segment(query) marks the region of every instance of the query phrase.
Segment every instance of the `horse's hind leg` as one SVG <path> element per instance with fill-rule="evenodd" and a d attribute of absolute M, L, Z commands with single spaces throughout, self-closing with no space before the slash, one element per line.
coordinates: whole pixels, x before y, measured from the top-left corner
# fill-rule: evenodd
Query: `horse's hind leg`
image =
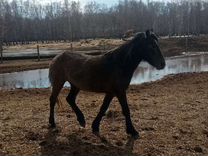
<path fill-rule="evenodd" d="M 72 108 L 75 113 L 76 113 L 77 119 L 79 123 L 82 127 L 85 127 L 85 120 L 84 116 L 82 112 L 78 107 L 79 106 L 77 106 L 75 101 L 78 94 L 80 90 L 73 85 L 71 83 L 71 89 L 69 94 L 66 99 L 69 104 Z"/>
<path fill-rule="evenodd" d="M 49 123 L 51 128 L 57 127 L 56 126 L 54 116 L 54 108 L 57 101 L 58 94 L 59 94 L 64 84 L 64 82 L 59 82 L 61 83 L 53 84 L 52 91 L 50 98 L 50 110 Z"/>
<path fill-rule="evenodd" d="M 112 100 L 114 96 L 110 94 L 106 94 L 105 99 L 104 97 L 103 103 L 98 114 L 92 124 L 92 130 L 94 134 L 99 134 L 99 128 L 100 122 L 102 119 L 102 118 L 105 114 L 105 113 L 107 110 L 110 104 L 110 103 Z"/>

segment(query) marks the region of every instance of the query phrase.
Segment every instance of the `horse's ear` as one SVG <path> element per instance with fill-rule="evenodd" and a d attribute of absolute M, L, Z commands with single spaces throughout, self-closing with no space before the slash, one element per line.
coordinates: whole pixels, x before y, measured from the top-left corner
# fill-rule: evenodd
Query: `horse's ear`
<path fill-rule="evenodd" d="M 146 30 L 146 36 L 148 39 L 151 35 L 151 34 L 150 30 Z"/>
<path fill-rule="evenodd" d="M 153 33 L 152 32 L 151 36 L 154 40 L 158 41 L 158 37 Z"/>
<path fill-rule="evenodd" d="M 150 30 L 153 34 L 154 31 L 152 27 Z"/>

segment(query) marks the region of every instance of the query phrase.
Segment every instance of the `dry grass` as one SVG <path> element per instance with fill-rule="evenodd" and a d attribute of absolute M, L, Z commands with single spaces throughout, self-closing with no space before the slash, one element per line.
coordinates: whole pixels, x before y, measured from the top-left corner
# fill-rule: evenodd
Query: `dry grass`
<path fill-rule="evenodd" d="M 119 46 L 125 42 L 120 39 L 94 39 L 96 40 L 90 39 L 86 39 L 84 40 L 83 40 L 72 42 L 74 52 L 75 51 L 80 51 L 89 52 L 93 50 L 98 50 L 103 51 L 111 49 Z M 160 42 L 161 49 L 165 56 L 172 56 L 180 54 L 186 50 L 186 39 L 184 38 L 171 38 L 169 39 L 160 39 L 159 44 Z M 206 36 L 202 36 L 198 37 L 194 37 L 189 39 L 188 41 L 188 45 L 187 50 L 190 51 L 197 51 L 195 52 L 202 51 L 208 51 L 208 46 L 207 41 L 208 43 L 208 37 Z M 71 43 L 67 42 L 54 42 L 52 43 L 38 43 L 38 46 L 39 44 L 41 50 L 70 50 L 71 48 Z M 31 43 L 33 44 L 23 45 L 18 45 L 6 47 L 4 47 L 4 52 L 20 52 L 26 50 L 32 50 L 36 49 L 37 43 Z"/>
<path fill-rule="evenodd" d="M 125 42 L 119 39 L 94 39 L 96 40 L 90 39 L 85 39 L 87 40 L 83 40 L 72 42 L 73 50 L 76 51 L 83 51 L 96 50 L 100 50 L 104 49 L 104 45 L 106 49 L 110 49 L 120 45 Z M 26 45 L 19 45 L 4 47 L 5 52 L 16 52 L 26 50 L 36 49 L 38 44 L 39 45 L 40 49 L 51 50 L 70 50 L 71 48 L 71 43 L 67 42 L 54 42 L 50 43 L 33 43 Z"/>

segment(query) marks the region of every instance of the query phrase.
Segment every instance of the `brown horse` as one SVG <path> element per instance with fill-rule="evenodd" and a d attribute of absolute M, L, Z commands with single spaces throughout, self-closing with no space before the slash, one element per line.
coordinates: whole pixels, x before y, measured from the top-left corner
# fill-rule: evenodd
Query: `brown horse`
<path fill-rule="evenodd" d="M 54 114 L 54 106 L 57 101 L 57 97 L 65 82 L 68 81 L 71 85 L 71 89 L 69 94 L 66 99 L 69 104 L 72 108 L 76 114 L 78 122 L 81 126 L 85 127 L 85 119 L 83 114 L 76 104 L 75 100 L 80 90 L 90 91 L 95 92 L 101 92 L 105 93 L 103 103 L 98 114 L 92 124 L 92 131 L 97 134 L 99 134 L 99 128 L 100 122 L 105 113 L 108 108 L 111 101 L 113 97 L 117 97 L 122 108 L 122 112 L 125 117 L 126 121 L 126 132 L 132 136 L 137 137 L 139 136 L 133 125 L 130 117 L 130 113 L 127 101 L 126 92 L 129 85 L 134 72 L 138 65 L 142 60 L 146 61 L 150 64 L 155 67 L 159 70 L 165 68 L 165 62 L 164 58 L 161 53 L 158 43 L 157 37 L 150 31 L 148 30 L 144 33 L 140 33 L 136 34 L 134 38 L 121 46 L 102 55 L 96 56 L 91 56 L 69 52 L 65 52 L 55 57 L 50 65 L 49 72 L 49 76 L 52 87 L 52 93 L 50 97 L 50 113 L 49 122 L 51 127 L 55 127 Z"/>

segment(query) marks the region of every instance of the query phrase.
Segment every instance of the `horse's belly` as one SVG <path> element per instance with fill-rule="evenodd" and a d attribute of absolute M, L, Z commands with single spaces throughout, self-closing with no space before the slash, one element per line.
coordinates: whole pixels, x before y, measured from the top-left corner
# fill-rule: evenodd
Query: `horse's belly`
<path fill-rule="evenodd" d="M 116 77 L 114 75 L 114 70 L 110 69 L 106 67 L 102 63 L 98 63 L 99 60 L 93 60 L 86 62 L 79 62 L 79 65 L 75 64 L 78 62 L 70 62 L 70 65 L 67 65 L 71 68 L 68 68 L 66 72 L 67 74 L 67 81 L 72 84 L 74 85 L 81 90 L 91 91 L 96 92 L 108 92 L 112 90 L 113 85 L 115 85 L 114 80 L 115 82 Z"/>
<path fill-rule="evenodd" d="M 112 91 L 112 87 L 111 83 L 107 80 L 104 81 L 104 80 L 96 78 L 88 79 L 90 78 L 81 77 L 79 78 L 78 79 L 69 81 L 69 83 L 71 83 L 81 90 L 96 92 L 110 92 Z"/>

